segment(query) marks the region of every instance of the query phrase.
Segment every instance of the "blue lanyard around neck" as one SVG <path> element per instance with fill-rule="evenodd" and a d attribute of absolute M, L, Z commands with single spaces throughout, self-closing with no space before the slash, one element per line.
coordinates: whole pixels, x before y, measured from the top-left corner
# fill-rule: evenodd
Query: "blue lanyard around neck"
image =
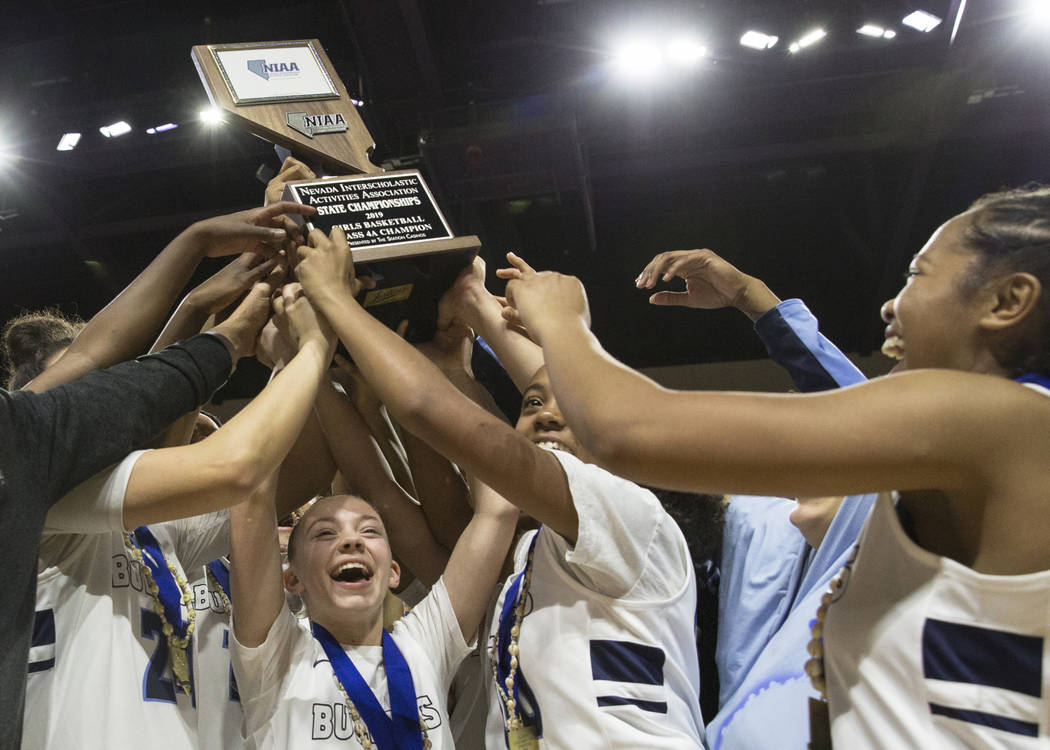
<path fill-rule="evenodd" d="M 392 717 L 388 717 L 373 692 L 336 639 L 320 624 L 312 622 L 312 633 L 320 643 L 337 677 L 361 716 L 372 738 L 379 750 L 423 750 L 422 737 L 415 691 L 410 670 L 403 656 L 389 633 L 382 631 L 383 661 L 387 679 Z"/>
<path fill-rule="evenodd" d="M 528 562 L 525 567 L 515 578 L 506 593 L 500 615 L 497 632 L 497 674 L 500 686 L 506 686 L 506 680 L 510 673 L 510 654 L 508 648 L 511 641 L 511 631 L 515 619 L 514 612 L 521 593 L 521 588 L 527 568 Z M 521 663 L 521 655 L 519 651 L 517 673 L 512 689 L 514 702 L 522 719 L 534 719 L 526 723 L 536 723 L 537 717 L 527 716 L 527 708 L 520 699 L 519 688 L 526 684 Z M 540 533 L 538 529 L 529 546 L 526 561 L 532 556 Z M 533 708 L 538 712 L 534 698 L 529 690 L 529 697 Z"/>
<path fill-rule="evenodd" d="M 228 570 L 221 560 L 217 559 L 206 564 L 208 568 L 227 597 L 230 598 L 230 574 Z"/>
<path fill-rule="evenodd" d="M 1015 379 L 1018 383 L 1030 383 L 1038 385 L 1050 391 L 1050 378 L 1044 375 L 1035 373 L 1027 373 Z"/>
<path fill-rule="evenodd" d="M 157 597 L 162 606 L 166 620 L 172 627 L 176 635 L 185 637 L 188 627 L 188 620 L 182 617 L 182 592 L 164 557 L 159 543 L 147 526 L 140 526 L 129 535 L 132 542 L 142 553 L 142 558 L 148 569 L 158 590 Z"/>

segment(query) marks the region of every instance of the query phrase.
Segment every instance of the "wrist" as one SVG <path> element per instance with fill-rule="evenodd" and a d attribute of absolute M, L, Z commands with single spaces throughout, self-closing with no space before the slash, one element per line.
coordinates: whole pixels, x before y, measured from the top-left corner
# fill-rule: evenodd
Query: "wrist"
<path fill-rule="evenodd" d="M 231 360 L 231 365 L 235 367 L 241 355 L 239 353 L 236 345 L 227 333 L 217 328 L 203 333 L 216 339 L 223 344 L 230 356 Z"/>
<path fill-rule="evenodd" d="M 182 241 L 195 256 L 202 260 L 206 255 L 205 249 L 207 230 L 203 225 L 206 220 L 202 220 L 192 224 L 176 237 L 176 241 Z"/>
<path fill-rule="evenodd" d="M 355 301 L 351 289 L 345 286 L 324 286 L 311 290 L 304 287 L 307 298 L 317 311 L 323 313 L 330 321 L 334 312 L 343 310 Z"/>
<path fill-rule="evenodd" d="M 735 307 L 749 317 L 753 322 L 782 301 L 761 281 L 751 277 L 734 302 Z"/>
<path fill-rule="evenodd" d="M 502 305 L 496 297 L 486 292 L 483 298 L 479 298 L 476 304 L 471 305 L 469 313 L 470 321 L 464 318 L 463 322 L 474 330 L 476 335 L 480 335 L 487 340 L 497 335 L 500 331 L 504 330 L 505 322 L 502 316 Z"/>

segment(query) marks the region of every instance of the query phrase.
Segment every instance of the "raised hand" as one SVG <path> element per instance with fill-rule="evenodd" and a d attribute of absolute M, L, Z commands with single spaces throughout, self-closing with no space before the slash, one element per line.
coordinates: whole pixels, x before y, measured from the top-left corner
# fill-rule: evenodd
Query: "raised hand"
<path fill-rule="evenodd" d="M 254 355 L 257 338 L 269 315 L 272 287 L 265 281 L 254 284 L 246 297 L 229 317 L 211 331 L 221 335 L 234 347 L 231 355 L 235 362 L 241 357 Z"/>
<path fill-rule="evenodd" d="M 248 252 L 241 255 L 188 293 L 187 300 L 195 309 L 211 314 L 218 313 L 241 297 L 254 283 L 266 279 L 279 262 L 277 258 L 266 259 L 258 253 Z"/>
<path fill-rule="evenodd" d="M 265 190 L 264 207 L 281 201 L 285 185 L 288 182 L 299 180 L 311 180 L 316 179 L 315 173 L 306 165 L 293 157 L 289 156 L 284 161 L 278 174 L 269 181 Z"/>
<path fill-rule="evenodd" d="M 257 340 L 255 355 L 257 360 L 265 366 L 271 369 L 282 367 L 288 363 L 296 353 L 296 348 L 277 327 L 275 320 L 272 316 L 262 330 Z"/>
<path fill-rule="evenodd" d="M 336 338 L 326 319 L 318 315 L 306 297 L 300 284 L 294 282 L 285 285 L 273 300 L 274 321 L 281 334 L 299 350 L 311 342 L 315 342 L 329 349 L 329 360 L 334 349 Z"/>
<path fill-rule="evenodd" d="M 315 211 L 314 207 L 288 201 L 281 201 L 267 206 L 206 219 L 191 225 L 186 231 L 190 239 L 197 243 L 203 256 L 216 257 L 251 252 L 260 253 L 267 257 L 274 257 L 299 231 L 297 226 L 287 218 L 286 214 L 312 215 Z"/>
<path fill-rule="evenodd" d="M 296 251 L 299 259 L 295 272 L 307 296 L 317 305 L 345 294 L 353 299 L 361 289 L 374 287 L 373 279 L 366 277 L 359 279 L 355 276 L 354 266 L 344 232 L 340 227 L 334 227 L 328 237 L 319 229 L 312 230 L 307 237 L 307 244 L 299 246 Z"/>
<path fill-rule="evenodd" d="M 437 328 L 442 331 L 454 325 L 466 326 L 476 332 L 482 327 L 482 305 L 494 298 L 485 287 L 486 264 L 480 256 L 475 256 L 473 263 L 462 271 L 454 283 L 440 299 L 438 305 Z"/>
<path fill-rule="evenodd" d="M 510 323 L 524 326 L 542 346 L 543 333 L 572 318 L 582 319 L 588 328 L 591 320 L 586 293 L 578 278 L 548 271 L 537 272 L 522 259 L 513 253 L 507 253 L 507 259 L 512 268 L 499 269 L 496 274 L 501 278 L 509 279 L 506 290 L 507 307 L 503 308 L 503 316 Z"/>
<path fill-rule="evenodd" d="M 686 292 L 659 291 L 650 297 L 650 303 L 655 305 L 682 306 L 705 309 L 734 307 L 754 319 L 781 302 L 761 280 L 744 273 L 709 249 L 695 249 L 660 253 L 651 260 L 635 280 L 636 287 L 652 289 L 659 282 L 666 282 L 676 277 L 686 279 Z"/>

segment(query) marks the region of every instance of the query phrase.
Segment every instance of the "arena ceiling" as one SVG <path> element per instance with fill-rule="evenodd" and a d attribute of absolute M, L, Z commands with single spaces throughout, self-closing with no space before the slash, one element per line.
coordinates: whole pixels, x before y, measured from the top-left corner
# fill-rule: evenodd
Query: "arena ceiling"
<path fill-rule="evenodd" d="M 0 182 L 0 317 L 53 303 L 88 317 L 116 293 L 174 234 L 198 218 L 254 205 L 277 161 L 269 144 L 230 127 L 208 128 L 196 120 L 206 100 L 188 51 L 195 44 L 318 37 L 353 95 L 376 142 L 376 163 L 423 169 L 458 234 L 480 234 L 490 269 L 511 249 L 538 265 L 581 275 L 590 293 L 596 331 L 613 353 L 638 367 L 756 358 L 763 352 L 741 315 L 650 308 L 631 282 L 652 255 L 662 250 L 707 246 L 764 280 L 783 297 L 801 296 L 820 317 L 827 333 L 847 351 L 869 353 L 882 342 L 878 306 L 895 292 L 908 259 L 938 224 L 990 189 L 1050 179 L 1050 29 L 1028 16 L 1031 0 L 916 0 L 912 1 L 786 0 L 423 2 L 416 0 L 257 0 L 251 3 L 58 2 L 42 0 L 6 14 L 0 37 L 0 152 L 8 156 Z M 626 82 L 611 63 L 619 41 L 632 34 L 661 42 L 689 33 L 707 48 L 700 65 Z M 920 7 L 944 20 L 929 34 L 904 27 L 901 18 Z M 738 44 L 748 28 L 779 36 L 778 45 L 762 52 Z M 105 139 L 97 128 L 123 118 L 134 127 L 126 137 Z M 794 55 L 788 44 L 818 26 L 828 35 Z M 866 22 L 896 31 L 890 40 L 855 33 Z M 84 133 L 75 151 L 55 151 L 67 130 Z M 169 121 L 181 127 L 149 136 L 145 128 Z"/>

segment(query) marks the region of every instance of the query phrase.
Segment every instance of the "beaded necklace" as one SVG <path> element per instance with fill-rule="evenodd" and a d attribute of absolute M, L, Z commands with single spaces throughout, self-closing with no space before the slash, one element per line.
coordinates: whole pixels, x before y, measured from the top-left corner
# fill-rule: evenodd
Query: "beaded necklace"
<path fill-rule="evenodd" d="M 509 668 L 506 678 L 501 682 L 499 675 L 499 664 L 500 658 L 498 641 L 491 653 L 491 663 L 493 678 L 499 697 L 506 709 L 504 723 L 509 746 L 511 749 L 537 747 L 534 729 L 525 725 L 520 714 L 516 697 L 515 681 L 518 665 L 520 627 L 525 614 L 525 608 L 532 577 L 535 544 L 539 534 L 538 530 L 530 545 L 525 567 L 521 576 L 521 582 L 514 608 L 514 621 L 509 632 L 510 636 L 507 651 L 509 658 Z"/>
<path fill-rule="evenodd" d="M 132 532 L 124 532 L 123 541 L 131 557 L 139 564 L 148 592 L 152 599 L 152 608 L 162 621 L 162 631 L 168 643 L 170 663 L 176 684 L 187 695 L 192 695 L 192 688 L 188 652 L 195 625 L 196 613 L 192 605 L 192 598 L 188 582 L 170 561 L 166 560 L 148 528 L 143 526 Z M 156 578 L 164 575 L 165 566 L 168 576 L 164 588 L 171 590 L 170 584 L 174 584 L 173 596 L 163 598 Z M 145 551 L 136 536 L 141 533 L 147 541 Z M 168 618 L 169 608 L 174 614 L 174 624 Z M 181 618 L 185 604 L 186 620 Z M 149 560 L 144 556 L 149 553 Z"/>
<path fill-rule="evenodd" d="M 342 695 L 352 721 L 356 739 L 364 750 L 370 750 L 376 746 L 367 730 L 365 723 L 338 676 L 333 671 L 333 678 L 339 691 Z M 425 724 L 421 718 L 419 722 L 422 736 L 422 742 L 424 750 L 430 750 L 432 746 Z"/>
<path fill-rule="evenodd" d="M 223 607 L 222 614 L 230 614 L 232 606 L 227 593 L 228 580 L 228 572 L 226 575 L 227 586 L 224 586 L 212 565 L 223 566 L 223 562 L 217 560 L 209 563 L 206 567 L 209 584 L 213 584 L 217 594 Z M 209 585 L 209 590 L 213 586 Z M 226 561 L 227 566 L 229 561 Z"/>

